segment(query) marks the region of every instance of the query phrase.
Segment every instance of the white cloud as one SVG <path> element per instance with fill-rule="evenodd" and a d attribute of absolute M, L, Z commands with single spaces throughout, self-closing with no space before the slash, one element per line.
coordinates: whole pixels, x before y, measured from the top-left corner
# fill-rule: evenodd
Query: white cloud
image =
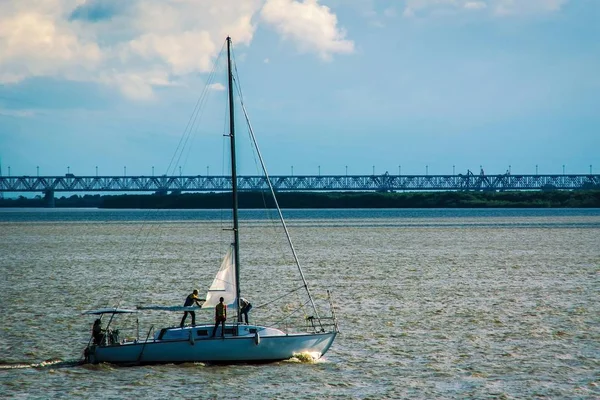
<path fill-rule="evenodd" d="M 570 0 L 530 0 L 526 1 L 504 0 L 492 0 L 490 6 L 496 15 L 516 15 L 531 14 L 547 12 L 555 12 L 560 10 L 562 6 Z"/>
<path fill-rule="evenodd" d="M 478 9 L 483 9 L 487 7 L 486 3 L 485 3 L 482 1 L 469 1 L 464 4 L 464 8 L 467 9 L 477 10 Z"/>
<path fill-rule="evenodd" d="M 267 0 L 261 11 L 262 19 L 273 26 L 284 38 L 293 40 L 297 45 L 300 51 L 307 52 L 316 52 L 322 58 L 326 60 L 331 59 L 332 54 L 341 53 L 352 53 L 354 49 L 354 42 L 345 39 L 346 32 L 337 26 L 337 18 L 330 8 L 319 4 L 317 0 L 304 0 L 303 2 L 291 0 Z"/>
<path fill-rule="evenodd" d="M 415 16 L 415 13 L 413 9 L 407 6 L 403 11 L 402 16 L 406 18 L 411 18 Z"/>
<path fill-rule="evenodd" d="M 393 7 L 389 7 L 385 9 L 383 13 L 385 17 L 391 18 L 396 17 L 397 13 L 395 9 Z"/>
<path fill-rule="evenodd" d="M 60 71 L 70 75 L 77 70 L 82 70 L 92 69 L 102 61 L 102 54 L 97 44 L 83 41 L 69 29 L 67 25 L 50 12 L 46 14 L 36 11 L 20 10 L 17 5 L 11 11 L 11 6 L 4 3 L 0 6 L 0 78 L 2 83 L 12 83 L 17 82 L 29 76 L 38 76 L 53 75 Z"/>
<path fill-rule="evenodd" d="M 122 72 L 115 69 L 99 71 L 94 81 L 113 87 L 120 91 L 126 96 L 132 99 L 141 100 L 147 100 L 154 99 L 153 87 L 174 86 L 177 84 L 171 78 L 168 72 L 158 66 L 153 69 L 142 69 L 136 70 L 132 69 L 125 72 Z"/>
<path fill-rule="evenodd" d="M 402 15 L 406 17 L 424 16 L 438 13 L 442 11 L 459 12 L 461 9 L 466 10 L 482 10 L 487 9 L 493 15 L 499 16 L 518 15 L 526 15 L 540 13 L 555 12 L 560 10 L 569 0 L 406 0 Z"/>
<path fill-rule="evenodd" d="M 307 52 L 315 52 L 324 59 L 333 54 L 353 51 L 353 42 L 344 39 L 345 33 L 337 28 L 337 18 L 327 7 L 321 6 L 314 0 L 299 3 L 290 1 L 260 0 L 22 0 L 7 1 L 0 0 L 0 84 L 15 84 L 31 77 L 51 77 L 79 81 L 97 82 L 117 88 L 125 95 L 137 99 L 152 98 L 154 86 L 171 85 L 189 75 L 210 70 L 214 58 L 221 48 L 226 36 L 232 36 L 236 45 L 250 45 L 259 20 L 272 25 Z M 292 18 L 288 12 L 299 12 L 299 19 Z M 263 19 L 257 18 L 262 9 Z"/>
<path fill-rule="evenodd" d="M 27 78 L 49 76 L 80 81 L 93 81 L 119 88 L 124 95 L 135 98 L 152 98 L 152 86 L 171 84 L 170 80 L 191 73 L 209 71 L 213 59 L 228 33 L 236 34 L 236 43 L 250 43 L 255 28 L 250 23 L 252 14 L 258 12 L 262 3 L 258 0 L 173 0 L 169 1 L 151 0 L 122 2 L 115 0 L 89 0 L 85 2 L 78 0 L 22 0 L 18 2 L 0 2 L 0 83 L 17 83 Z"/>
<path fill-rule="evenodd" d="M 26 118 L 35 116 L 36 112 L 32 110 L 22 109 L 17 110 L 0 108 L 0 116 L 12 117 L 19 118 Z"/>
<path fill-rule="evenodd" d="M 135 99 L 150 99 L 154 97 L 152 86 L 144 77 L 142 74 L 129 73 L 127 74 L 116 74 L 107 76 L 107 83 L 119 88 L 125 96 Z"/>
<path fill-rule="evenodd" d="M 176 75 L 181 75 L 197 71 L 205 72 L 210 70 L 212 57 L 218 50 L 209 33 L 205 31 L 189 31 L 176 34 L 161 35 L 156 33 L 145 34 L 137 38 L 130 41 L 126 46 L 126 51 L 147 61 L 159 60 L 168 65 L 170 71 Z"/>
<path fill-rule="evenodd" d="M 208 87 L 209 90 L 222 91 L 223 91 L 227 88 L 220 83 L 212 83 L 214 84 L 210 84 Z"/>

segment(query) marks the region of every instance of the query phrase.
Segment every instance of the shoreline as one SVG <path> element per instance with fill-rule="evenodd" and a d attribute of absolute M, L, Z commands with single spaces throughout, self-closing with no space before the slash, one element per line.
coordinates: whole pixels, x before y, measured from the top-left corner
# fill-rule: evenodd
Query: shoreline
<path fill-rule="evenodd" d="M 399 193 L 361 192 L 284 192 L 278 194 L 278 201 L 281 208 L 290 209 L 382 208 L 600 208 L 600 190 L 575 191 L 490 192 L 403 192 Z M 186 193 L 182 194 L 133 194 L 111 195 L 75 195 L 54 199 L 54 208 L 142 209 L 221 209 L 231 206 L 231 193 Z M 240 209 L 251 209 L 274 208 L 273 200 L 265 197 L 262 192 L 241 192 L 238 200 Z M 40 197 L 32 198 L 19 197 L 15 199 L 0 199 L 0 208 L 47 208 L 47 200 Z"/>

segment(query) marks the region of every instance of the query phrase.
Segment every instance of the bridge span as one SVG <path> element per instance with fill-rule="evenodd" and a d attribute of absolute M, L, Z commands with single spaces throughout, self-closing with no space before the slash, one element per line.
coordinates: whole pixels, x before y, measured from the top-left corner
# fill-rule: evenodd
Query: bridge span
<path fill-rule="evenodd" d="M 509 174 L 495 175 L 477 175 L 470 173 L 465 174 L 449 175 L 344 175 L 271 176 L 270 180 L 276 191 L 374 191 L 383 192 L 406 191 L 520 191 L 543 190 L 570 190 L 600 188 L 600 174 L 540 175 L 513 175 Z M 9 193 L 38 192 L 52 197 L 55 192 L 152 192 L 157 193 L 180 192 L 225 192 L 231 190 L 231 177 L 222 176 L 76 176 L 71 173 L 64 176 L 0 176 L 0 194 Z M 265 176 L 238 176 L 238 189 L 246 191 L 256 191 L 268 189 Z"/>

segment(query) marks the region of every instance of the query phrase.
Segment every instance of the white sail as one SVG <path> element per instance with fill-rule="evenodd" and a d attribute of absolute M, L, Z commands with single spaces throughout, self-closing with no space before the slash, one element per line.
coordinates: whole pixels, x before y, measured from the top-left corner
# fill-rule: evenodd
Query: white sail
<path fill-rule="evenodd" d="M 235 258 L 233 250 L 233 246 L 230 246 L 213 281 L 206 295 L 206 301 L 201 307 L 206 308 L 215 307 L 219 302 L 220 297 L 224 297 L 224 303 L 229 307 L 234 307 L 236 303 L 235 269 Z"/>

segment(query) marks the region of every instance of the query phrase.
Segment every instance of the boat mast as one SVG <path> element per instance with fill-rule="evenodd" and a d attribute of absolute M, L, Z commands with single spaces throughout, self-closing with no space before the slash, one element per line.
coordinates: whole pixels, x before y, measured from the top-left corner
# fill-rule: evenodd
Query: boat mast
<path fill-rule="evenodd" d="M 239 299 L 240 297 L 239 272 L 239 245 L 238 198 L 237 177 L 236 164 L 235 141 L 234 116 L 233 85 L 233 77 L 231 61 L 231 39 L 228 35 L 227 40 L 228 83 L 229 114 L 230 124 L 230 143 L 232 186 L 232 211 L 233 215 L 234 249 L 235 282 L 236 292 L 236 306 L 238 323 L 242 322 L 242 317 L 240 311 Z"/>

